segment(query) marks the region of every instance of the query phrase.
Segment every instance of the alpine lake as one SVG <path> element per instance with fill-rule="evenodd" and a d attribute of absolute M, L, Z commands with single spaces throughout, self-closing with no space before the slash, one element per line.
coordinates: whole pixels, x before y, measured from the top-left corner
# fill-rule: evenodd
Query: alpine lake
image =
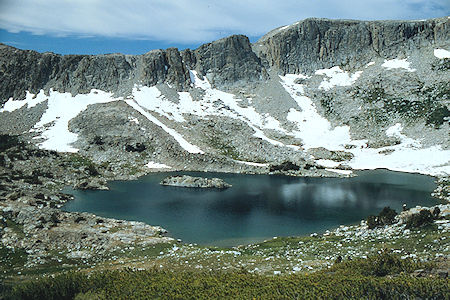
<path fill-rule="evenodd" d="M 355 224 L 371 215 L 377 215 L 386 205 L 400 212 L 404 203 L 408 207 L 437 205 L 439 202 L 430 195 L 436 186 L 433 177 L 422 175 L 397 172 L 380 169 L 369 171 L 358 171 L 356 177 L 344 178 L 326 178 L 294 177 L 271 175 L 254 175 L 223 173 L 191 172 L 164 172 L 151 174 L 132 181 L 111 181 L 108 185 L 111 190 L 65 190 L 74 195 L 75 200 L 67 202 L 63 210 L 71 212 L 89 212 L 104 217 L 140 221 L 165 228 L 170 236 L 188 243 L 226 247 L 259 242 L 277 236 L 299 236 L 322 232 L 343 225 Z M 233 186 L 225 190 L 175 187 L 159 185 L 161 180 L 171 175 L 188 175 L 202 177 L 218 177 Z"/>

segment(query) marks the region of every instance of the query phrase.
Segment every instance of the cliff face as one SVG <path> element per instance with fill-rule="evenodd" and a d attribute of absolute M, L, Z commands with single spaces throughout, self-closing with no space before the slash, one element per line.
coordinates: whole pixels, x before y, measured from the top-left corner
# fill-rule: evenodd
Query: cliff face
<path fill-rule="evenodd" d="M 307 73 L 319 69 L 339 65 L 360 65 L 372 57 L 390 57 L 405 56 L 409 51 L 423 46 L 448 42 L 450 34 L 450 19 L 446 18 L 424 21 L 376 21 L 372 22 L 317 19 L 308 19 L 290 26 L 274 30 L 261 38 L 253 47 L 254 51 L 260 56 L 266 67 L 273 68 L 281 73 Z"/>
<path fill-rule="evenodd" d="M 240 81 L 252 81 L 261 79 L 263 72 L 260 60 L 252 50 L 250 43 L 247 37 L 240 35 L 236 35 L 200 46 L 194 53 L 196 60 L 195 69 L 202 75 L 206 75 L 210 82 L 214 85 L 220 86 L 237 83 Z"/>
<path fill-rule="evenodd" d="M 191 86 L 189 69 L 195 70 L 202 76 L 206 76 L 213 85 L 219 87 L 227 87 L 267 79 L 266 68 L 281 74 L 292 73 L 307 73 L 319 69 L 339 65 L 359 66 L 373 57 L 405 56 L 409 51 L 422 46 L 447 42 L 450 34 L 450 21 L 447 17 L 424 21 L 377 21 L 373 22 L 319 19 L 308 19 L 283 28 L 274 30 L 264 36 L 252 46 L 246 36 L 236 35 L 203 45 L 196 49 L 179 51 L 175 47 L 164 50 L 154 50 L 139 56 L 116 54 L 92 56 L 88 55 L 59 55 L 18 49 L 0 44 L 0 98 L 2 103 L 10 97 L 22 98 L 27 90 L 34 93 L 42 89 L 53 89 L 61 92 L 86 93 L 93 89 L 124 93 L 129 92 L 134 84 L 153 85 L 160 83 L 169 83 L 178 90 L 186 90 Z"/>
<path fill-rule="evenodd" d="M 35 93 L 42 89 L 52 89 L 62 92 L 69 92 L 73 94 L 86 93 L 93 89 L 97 89 L 122 93 L 129 92 L 134 84 L 140 84 L 150 86 L 160 83 L 167 83 L 175 87 L 179 90 L 185 90 L 189 88 L 190 82 L 189 68 L 197 70 L 202 76 L 206 75 L 211 82 L 217 86 L 232 85 L 236 82 L 258 80 L 261 76 L 261 67 L 260 60 L 252 50 L 248 38 L 244 36 L 232 36 L 202 46 L 193 51 L 187 50 L 180 52 L 175 48 L 170 48 L 166 50 L 154 50 L 142 55 L 134 56 L 130 55 L 114 54 L 93 56 L 89 55 L 67 55 L 63 56 L 51 53 L 39 53 L 35 51 L 21 50 L 4 45 L 0 45 L 0 94 L 2 103 L 11 97 L 16 99 L 21 98 L 25 95 L 25 90 Z"/>
<path fill-rule="evenodd" d="M 23 97 L 26 91 L 37 92 L 41 89 L 50 88 L 63 92 L 82 93 L 89 92 L 92 88 L 107 90 L 117 89 L 120 83 L 129 79 L 133 73 L 133 66 L 137 63 L 135 58 L 117 54 L 96 56 L 78 55 L 69 55 L 63 56 L 50 53 L 39 53 L 34 51 L 20 50 L 8 46 L 2 45 L 0 49 L 0 76 L 3 80 L 0 84 L 0 92 L 3 102 L 10 97 L 17 99 Z"/>

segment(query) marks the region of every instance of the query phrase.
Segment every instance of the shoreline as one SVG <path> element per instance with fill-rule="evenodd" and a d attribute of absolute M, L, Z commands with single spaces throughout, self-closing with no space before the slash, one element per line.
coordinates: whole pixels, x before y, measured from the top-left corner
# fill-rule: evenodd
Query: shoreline
<path fill-rule="evenodd" d="M 15 257 L 24 263 L 11 267 L 11 271 L 1 276 L 17 276 L 17 272 L 34 272 L 46 266 L 56 265 L 56 269 L 63 270 L 69 268 L 84 268 L 88 265 L 96 265 L 114 261 L 128 252 L 176 243 L 176 238 L 166 237 L 166 231 L 159 226 L 152 226 L 144 223 L 100 217 L 89 213 L 71 213 L 63 211 L 59 208 L 73 197 L 61 191 L 67 186 L 76 187 L 85 182 L 94 182 L 93 188 L 103 188 L 110 180 L 135 180 L 142 176 L 163 171 L 149 169 L 143 174 L 130 175 L 104 172 L 101 166 L 95 165 L 99 173 L 92 177 L 89 163 L 79 155 L 55 153 L 27 146 L 14 152 L 22 155 L 17 160 L 9 162 L 9 168 L 3 168 L 3 181 L 0 185 L 0 211 L 2 211 L 2 241 L 1 250 L 7 253 L 5 258 L 8 262 L 8 257 Z M 307 174 L 288 172 L 269 173 L 267 169 L 253 167 L 245 170 L 239 169 L 234 172 L 219 172 L 230 174 L 246 174 L 282 176 L 309 177 L 314 174 L 318 177 L 324 176 L 321 170 L 314 172 L 307 170 Z M 444 194 L 446 187 L 446 178 L 442 178 L 442 183 L 437 178 L 438 185 L 435 191 L 441 188 L 440 199 L 448 201 Z M 326 176 L 335 178 L 346 177 L 329 171 Z M 204 169 L 201 173 L 213 171 Z M 184 248 L 190 245 L 181 243 Z M 163 170 L 171 172 L 175 170 Z"/>

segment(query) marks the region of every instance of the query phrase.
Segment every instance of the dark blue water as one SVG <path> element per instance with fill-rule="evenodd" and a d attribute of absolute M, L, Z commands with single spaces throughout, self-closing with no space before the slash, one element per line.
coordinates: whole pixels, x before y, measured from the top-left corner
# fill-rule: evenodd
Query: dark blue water
<path fill-rule="evenodd" d="M 403 202 L 410 207 L 418 205 L 433 205 L 438 202 L 429 195 L 435 187 L 433 177 L 380 170 L 359 172 L 359 177 L 349 178 L 297 178 L 281 176 L 188 172 L 177 173 L 205 177 L 219 177 L 234 186 L 226 190 L 196 189 L 164 186 L 158 185 L 162 179 L 175 173 L 159 173 L 143 177 L 136 181 L 114 181 L 109 183 L 110 191 L 91 191 L 73 190 L 75 200 L 67 203 L 63 209 L 68 211 L 89 212 L 106 217 L 142 221 L 152 225 L 159 225 L 168 230 L 171 236 L 190 243 L 228 246 L 254 242 L 275 236 L 305 235 L 315 232 L 321 232 L 343 224 L 353 224 L 372 214 L 378 214 L 383 207 L 388 206 L 400 212 Z"/>

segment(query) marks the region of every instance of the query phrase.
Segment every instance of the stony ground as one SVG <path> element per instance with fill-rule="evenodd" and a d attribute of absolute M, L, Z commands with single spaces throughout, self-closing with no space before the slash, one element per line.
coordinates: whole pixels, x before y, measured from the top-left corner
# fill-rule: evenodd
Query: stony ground
<path fill-rule="evenodd" d="M 385 250 L 400 254 L 402 258 L 410 257 L 422 261 L 447 261 L 450 253 L 450 218 L 450 205 L 440 205 L 441 213 L 440 218 L 431 225 L 423 228 L 405 229 L 406 218 L 422 209 L 418 207 L 402 213 L 397 218 L 400 222 L 393 225 L 375 229 L 368 229 L 366 221 L 362 221 L 360 225 L 344 226 L 328 231 L 323 234 L 312 234 L 308 237 L 274 238 L 263 243 L 226 249 L 213 247 L 203 247 L 191 244 L 174 243 L 164 247 L 142 248 L 129 256 L 113 262 L 116 267 L 150 268 L 151 267 L 186 270 L 238 270 L 243 269 L 252 272 L 274 275 L 284 273 L 308 272 L 329 267 L 339 261 L 367 257 Z M 111 268 L 111 260 L 100 266 L 107 268 Z"/>
<path fill-rule="evenodd" d="M 1 246 L 0 275 L 5 283 L 42 273 L 50 273 L 76 269 L 105 269 L 129 267 L 138 269 L 155 267 L 160 268 L 191 270 L 232 270 L 243 269 L 253 272 L 269 274 L 309 272 L 330 266 L 338 260 L 365 257 L 386 248 L 404 256 L 425 260 L 447 260 L 450 253 L 449 232 L 449 205 L 441 205 L 439 219 L 432 225 L 418 229 L 405 229 L 405 215 L 418 212 L 419 208 L 414 208 L 398 217 L 399 223 L 378 229 L 368 229 L 366 221 L 358 225 L 336 228 L 319 235 L 315 234 L 308 237 L 277 238 L 258 244 L 225 249 L 184 244 L 165 236 L 165 229 L 141 223 L 99 217 L 88 213 L 68 213 L 58 209 L 72 197 L 59 191 L 66 185 L 82 188 L 106 188 L 105 181 L 114 178 L 113 174 L 106 166 L 97 164 L 79 154 L 61 154 L 38 149 L 13 138 L 11 147 L 2 150 L 0 197 L 0 224 Z M 295 175 L 301 174 L 292 164 L 283 164 L 268 166 L 266 171 L 280 172 Z M 448 201 L 448 179 L 440 178 L 435 194 Z M 128 175 L 128 180 L 134 176 Z"/>

